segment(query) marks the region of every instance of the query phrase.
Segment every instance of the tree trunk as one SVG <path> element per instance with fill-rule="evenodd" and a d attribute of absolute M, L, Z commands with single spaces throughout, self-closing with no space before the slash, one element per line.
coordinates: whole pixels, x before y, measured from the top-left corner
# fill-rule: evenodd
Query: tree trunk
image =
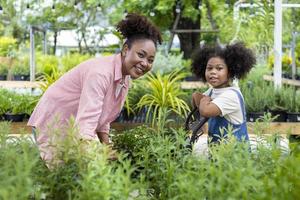
<path fill-rule="evenodd" d="M 209 0 L 206 0 L 205 3 L 205 5 L 207 9 L 207 17 L 210 23 L 213 30 L 217 30 L 218 28 L 218 26 L 216 22 L 213 17 L 212 12 L 212 10 Z M 218 36 L 217 32 L 214 36 L 215 43 L 216 42 L 218 42 Z"/>
<path fill-rule="evenodd" d="M 181 50 L 183 53 L 183 58 L 187 59 L 192 57 L 191 56 L 191 55 L 194 50 L 199 47 L 200 43 L 200 36 L 201 36 L 199 32 L 193 32 L 189 33 L 178 33 L 178 35 L 180 42 L 180 46 Z M 191 19 L 185 18 L 181 16 L 181 17 L 178 24 L 177 29 L 191 29 L 189 30 L 201 29 L 201 19 L 200 12 L 199 12 L 195 21 L 194 21 Z"/>

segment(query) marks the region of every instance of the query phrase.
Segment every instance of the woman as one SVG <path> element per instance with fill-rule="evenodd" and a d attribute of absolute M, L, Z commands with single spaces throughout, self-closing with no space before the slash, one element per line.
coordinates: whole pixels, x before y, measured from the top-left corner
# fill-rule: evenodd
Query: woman
<path fill-rule="evenodd" d="M 53 151 L 55 151 L 50 143 L 51 130 L 53 133 L 53 126 L 63 134 L 63 130 L 68 126 L 69 118 L 74 117 L 75 123 L 79 129 L 79 138 L 83 140 L 93 140 L 98 137 L 102 143 L 109 144 L 109 135 L 110 123 L 116 119 L 120 112 L 128 92 L 129 78 L 136 79 L 142 76 L 151 70 L 156 52 L 157 43 L 161 44 L 162 40 L 159 30 L 144 17 L 137 14 L 128 14 L 125 19 L 120 21 L 117 26 L 117 30 L 123 35 L 126 40 L 123 45 L 121 53 L 116 55 L 88 60 L 80 64 L 76 67 L 65 74 L 51 86 L 48 89 L 43 95 L 28 121 L 28 125 L 33 127 L 33 130 L 37 129 L 38 134 L 36 140 L 40 150 L 42 159 L 50 162 L 53 158 Z"/>

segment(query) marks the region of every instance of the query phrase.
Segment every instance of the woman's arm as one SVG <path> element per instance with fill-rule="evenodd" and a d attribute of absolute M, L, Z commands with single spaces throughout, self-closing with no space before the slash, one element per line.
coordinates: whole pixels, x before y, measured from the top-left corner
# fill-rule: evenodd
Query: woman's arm
<path fill-rule="evenodd" d="M 101 143 L 108 145 L 110 144 L 109 138 L 109 134 L 105 132 L 97 132 L 97 135 Z"/>

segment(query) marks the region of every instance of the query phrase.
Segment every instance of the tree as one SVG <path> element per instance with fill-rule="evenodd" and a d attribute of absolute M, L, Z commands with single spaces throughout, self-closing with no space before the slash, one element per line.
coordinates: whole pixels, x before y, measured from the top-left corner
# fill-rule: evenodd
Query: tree
<path fill-rule="evenodd" d="M 18 43 L 20 43 L 25 39 L 24 36 L 26 31 L 26 27 L 22 24 L 20 19 L 22 15 L 21 9 L 17 10 L 18 7 L 16 1 L 12 0 L 0 0 L 0 4 L 3 10 L 2 9 L 2 14 L 0 14 L 0 31 L 1 35 L 6 35 L 11 36 L 18 39 Z"/>
<path fill-rule="evenodd" d="M 162 31 L 171 31 L 177 15 L 180 8 L 180 17 L 177 29 L 200 29 L 200 13 L 199 6 L 200 0 L 183 0 L 179 1 L 173 0 L 155 0 L 151 1 L 129 0 L 124 0 L 123 3 L 117 6 L 115 12 L 120 17 L 120 13 L 129 12 L 137 12 L 148 16 L 156 25 L 160 27 Z M 199 44 L 200 38 L 200 34 L 195 32 L 191 33 L 178 33 L 179 38 L 181 47 L 181 50 L 184 54 L 184 58 L 189 58 L 192 52 Z M 121 18 L 113 18 L 119 20 Z"/>

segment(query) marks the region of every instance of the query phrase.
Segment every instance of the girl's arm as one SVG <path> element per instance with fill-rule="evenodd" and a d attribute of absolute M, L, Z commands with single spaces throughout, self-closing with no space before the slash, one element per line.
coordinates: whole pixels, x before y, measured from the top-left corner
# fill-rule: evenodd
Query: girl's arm
<path fill-rule="evenodd" d="M 213 117 L 221 115 L 221 111 L 217 105 L 213 103 L 211 97 L 207 96 L 203 96 L 200 101 L 199 110 L 201 116 L 206 117 Z"/>

